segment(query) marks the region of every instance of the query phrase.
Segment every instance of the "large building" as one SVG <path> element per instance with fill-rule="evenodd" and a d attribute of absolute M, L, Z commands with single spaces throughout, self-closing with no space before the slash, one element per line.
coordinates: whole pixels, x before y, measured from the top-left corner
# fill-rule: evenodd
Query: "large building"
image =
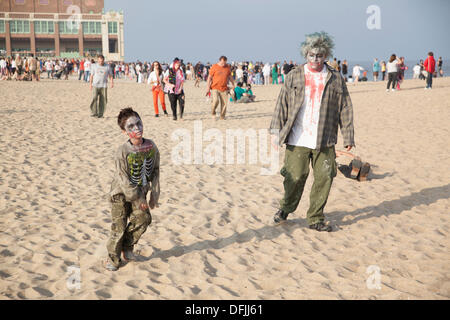
<path fill-rule="evenodd" d="M 123 12 L 104 12 L 104 0 L 0 0 L 0 55 L 13 56 L 17 54 L 26 55 L 32 53 L 39 57 L 55 57 L 70 58 L 93 57 L 99 54 L 103 54 L 107 60 L 124 61 L 124 41 Z"/>

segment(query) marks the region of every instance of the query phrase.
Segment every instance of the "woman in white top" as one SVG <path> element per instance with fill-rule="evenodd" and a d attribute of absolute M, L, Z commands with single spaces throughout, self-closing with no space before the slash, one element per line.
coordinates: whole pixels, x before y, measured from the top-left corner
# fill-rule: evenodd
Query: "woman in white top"
<path fill-rule="evenodd" d="M 270 80 L 271 68 L 269 63 L 266 63 L 263 68 L 264 83 L 265 85 L 269 85 L 270 84 Z"/>
<path fill-rule="evenodd" d="M 239 63 L 239 65 L 236 71 L 236 83 L 238 83 L 243 82 L 244 74 L 243 68 L 241 63 L 240 65 Z"/>
<path fill-rule="evenodd" d="M 387 66 L 388 78 L 387 91 L 389 91 L 391 83 L 392 83 L 392 91 L 395 91 L 396 84 L 397 84 L 398 64 L 397 58 L 395 54 L 393 55 L 392 55 Z"/>
<path fill-rule="evenodd" d="M 163 85 L 163 71 L 161 66 L 159 62 L 155 61 L 152 65 L 151 72 L 149 76 L 148 81 L 152 88 L 154 108 L 155 112 L 155 117 L 159 117 L 158 97 L 161 102 L 162 107 L 165 115 L 168 116 L 166 109 L 165 96 L 162 85 Z"/>

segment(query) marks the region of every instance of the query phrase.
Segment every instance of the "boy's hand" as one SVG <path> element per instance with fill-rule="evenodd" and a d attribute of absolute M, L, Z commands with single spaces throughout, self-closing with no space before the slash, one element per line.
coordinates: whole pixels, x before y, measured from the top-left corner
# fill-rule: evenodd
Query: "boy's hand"
<path fill-rule="evenodd" d="M 140 209 L 143 211 L 147 211 L 149 209 L 149 205 L 148 207 L 147 203 L 141 203 L 140 205 Z"/>

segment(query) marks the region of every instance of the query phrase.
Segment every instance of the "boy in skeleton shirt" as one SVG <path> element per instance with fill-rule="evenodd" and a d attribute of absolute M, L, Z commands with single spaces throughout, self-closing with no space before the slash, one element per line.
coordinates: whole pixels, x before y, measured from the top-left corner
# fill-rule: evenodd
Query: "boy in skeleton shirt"
<path fill-rule="evenodd" d="M 120 266 L 122 252 L 125 261 L 136 261 L 133 251 L 134 247 L 145 232 L 152 221 L 150 210 L 158 207 L 159 193 L 160 195 L 159 174 L 160 154 L 153 141 L 143 138 L 143 123 L 138 113 L 129 108 L 121 111 L 118 118 L 118 123 L 124 134 L 128 136 L 129 140 L 119 148 L 115 158 L 115 172 L 110 194 L 112 205 L 112 223 L 111 234 L 107 244 L 109 258 L 106 262 L 106 269 L 110 271 L 117 271 Z M 147 204 L 146 195 L 151 190 L 150 199 Z"/>

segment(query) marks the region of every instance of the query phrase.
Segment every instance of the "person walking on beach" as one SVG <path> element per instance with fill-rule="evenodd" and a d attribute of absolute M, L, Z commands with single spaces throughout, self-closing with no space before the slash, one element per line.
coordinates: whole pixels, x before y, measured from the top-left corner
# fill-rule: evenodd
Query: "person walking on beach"
<path fill-rule="evenodd" d="M 428 74 L 426 79 L 427 85 L 425 89 L 432 89 L 433 79 L 433 74 L 435 73 L 436 63 L 435 59 L 434 58 L 434 54 L 433 52 L 429 52 L 428 54 L 428 58 L 425 60 L 424 64 L 425 72 L 426 70 Z"/>
<path fill-rule="evenodd" d="M 331 37 L 324 32 L 307 35 L 301 46 L 301 51 L 307 63 L 291 70 L 285 83 L 282 87 L 271 122 L 270 129 L 272 134 L 279 135 L 279 144 L 287 144 L 284 166 L 280 173 L 284 178 L 284 196 L 280 203 L 280 209 L 275 215 L 274 220 L 277 224 L 287 220 L 289 214 L 295 212 L 303 195 L 304 187 L 309 174 L 311 165 L 314 172 L 314 183 L 311 190 L 310 201 L 310 207 L 307 214 L 307 221 L 311 229 L 321 232 L 332 232 L 332 227 L 325 224 L 324 209 L 327 203 L 333 181 L 337 174 L 336 153 L 335 148 L 338 136 L 338 126 L 340 126 L 346 149 L 350 152 L 355 145 L 352 102 L 345 81 L 339 72 L 328 66 L 324 63 L 332 54 L 334 43 Z"/>
<path fill-rule="evenodd" d="M 38 76 L 39 72 L 38 71 L 38 62 L 32 53 L 29 59 L 28 58 L 29 69 L 31 76 L 30 78 L 32 82 L 33 77 L 36 81 L 38 81 L 40 80 Z"/>
<path fill-rule="evenodd" d="M 194 86 L 195 87 L 199 88 L 200 86 L 200 82 L 202 81 L 202 77 L 204 66 L 204 65 L 199 62 L 198 62 L 194 68 L 195 83 Z"/>
<path fill-rule="evenodd" d="M 278 80 L 279 75 L 278 70 L 278 65 L 276 62 L 273 66 L 272 71 L 272 85 L 275 84 L 279 85 L 279 78 Z"/>
<path fill-rule="evenodd" d="M 79 76 L 78 80 L 80 81 L 84 76 L 85 69 L 84 64 L 85 66 L 85 59 L 82 59 L 79 64 Z"/>
<path fill-rule="evenodd" d="M 386 63 L 387 62 L 383 61 L 381 63 L 382 80 L 383 81 L 387 80 L 386 79 L 386 69 L 387 71 Z"/>
<path fill-rule="evenodd" d="M 378 80 L 379 74 L 381 69 L 380 64 L 378 60 L 379 59 L 375 59 L 373 66 L 373 78 L 374 82 L 377 82 Z"/>
<path fill-rule="evenodd" d="M 170 103 L 173 115 L 173 120 L 176 121 L 178 120 L 177 111 L 177 101 L 180 107 L 180 119 L 183 120 L 185 103 L 185 97 L 183 88 L 184 84 L 184 74 L 181 68 L 181 63 L 179 59 L 175 58 L 171 67 L 166 71 L 164 80 L 166 92 L 168 93 Z"/>
<path fill-rule="evenodd" d="M 347 60 L 344 60 L 342 63 L 342 74 L 345 80 L 346 81 L 347 81 L 348 69 L 348 65 Z"/>
<path fill-rule="evenodd" d="M 266 86 L 270 84 L 270 75 L 271 71 L 270 64 L 268 63 L 266 63 L 263 68 L 264 85 L 266 85 Z"/>
<path fill-rule="evenodd" d="M 234 91 L 235 85 L 234 79 L 231 74 L 231 68 L 229 64 L 227 64 L 228 60 L 225 56 L 219 58 L 219 62 L 211 67 L 207 81 L 207 96 L 212 96 L 212 115 L 213 119 L 216 119 L 216 110 L 220 103 L 220 119 L 225 121 L 226 117 L 227 107 L 229 96 L 229 92 L 228 83 L 232 83 Z"/>
<path fill-rule="evenodd" d="M 392 83 L 392 92 L 394 92 L 396 87 L 398 68 L 398 63 L 397 58 L 395 54 L 393 54 L 390 59 L 388 64 L 387 65 L 388 81 L 387 86 L 387 90 L 386 90 L 388 93 Z"/>
<path fill-rule="evenodd" d="M 106 109 L 107 103 L 107 95 L 108 77 L 111 81 L 111 88 L 115 87 L 114 86 L 114 81 L 112 75 L 111 70 L 109 66 L 105 64 L 105 59 L 103 55 L 99 55 L 98 59 L 98 63 L 90 66 L 90 88 L 93 93 L 93 97 L 92 102 L 90 108 L 92 117 L 103 118 Z"/>
<path fill-rule="evenodd" d="M 443 67 L 443 61 L 442 57 L 439 57 L 438 62 L 438 66 L 439 74 L 442 78 L 444 74 L 442 67 Z"/>
<path fill-rule="evenodd" d="M 112 222 L 110 235 L 106 245 L 108 257 L 104 265 L 108 271 L 117 271 L 122 265 L 122 254 L 125 262 L 138 260 L 133 252 L 135 247 L 152 222 L 151 210 L 159 207 L 160 185 L 159 179 L 160 175 L 160 154 L 156 145 L 152 140 L 143 138 L 144 126 L 139 114 L 132 109 L 122 109 L 116 121 L 123 133 L 129 138 L 127 142 L 119 147 L 115 155 L 115 167 L 114 178 L 111 184 L 111 190 L 109 194 L 111 205 L 111 218 Z M 147 202 L 147 193 L 150 193 L 150 198 Z"/>
<path fill-rule="evenodd" d="M 151 70 L 148 81 L 152 88 L 154 107 L 155 113 L 155 117 L 159 117 L 159 113 L 158 98 L 160 101 L 165 115 L 168 116 L 166 108 L 165 99 L 165 94 L 163 90 L 163 71 L 161 66 L 159 62 L 155 61 L 152 65 Z"/>
<path fill-rule="evenodd" d="M 91 70 L 91 66 L 94 64 L 93 60 L 86 59 L 84 66 L 85 71 L 84 76 L 85 83 L 86 81 L 87 83 L 90 79 Z"/>
<path fill-rule="evenodd" d="M 397 90 L 401 90 L 401 87 L 400 87 L 404 79 L 405 71 L 407 70 L 407 66 L 405 64 L 405 58 L 403 57 L 401 57 L 398 63 L 397 83 Z"/>

